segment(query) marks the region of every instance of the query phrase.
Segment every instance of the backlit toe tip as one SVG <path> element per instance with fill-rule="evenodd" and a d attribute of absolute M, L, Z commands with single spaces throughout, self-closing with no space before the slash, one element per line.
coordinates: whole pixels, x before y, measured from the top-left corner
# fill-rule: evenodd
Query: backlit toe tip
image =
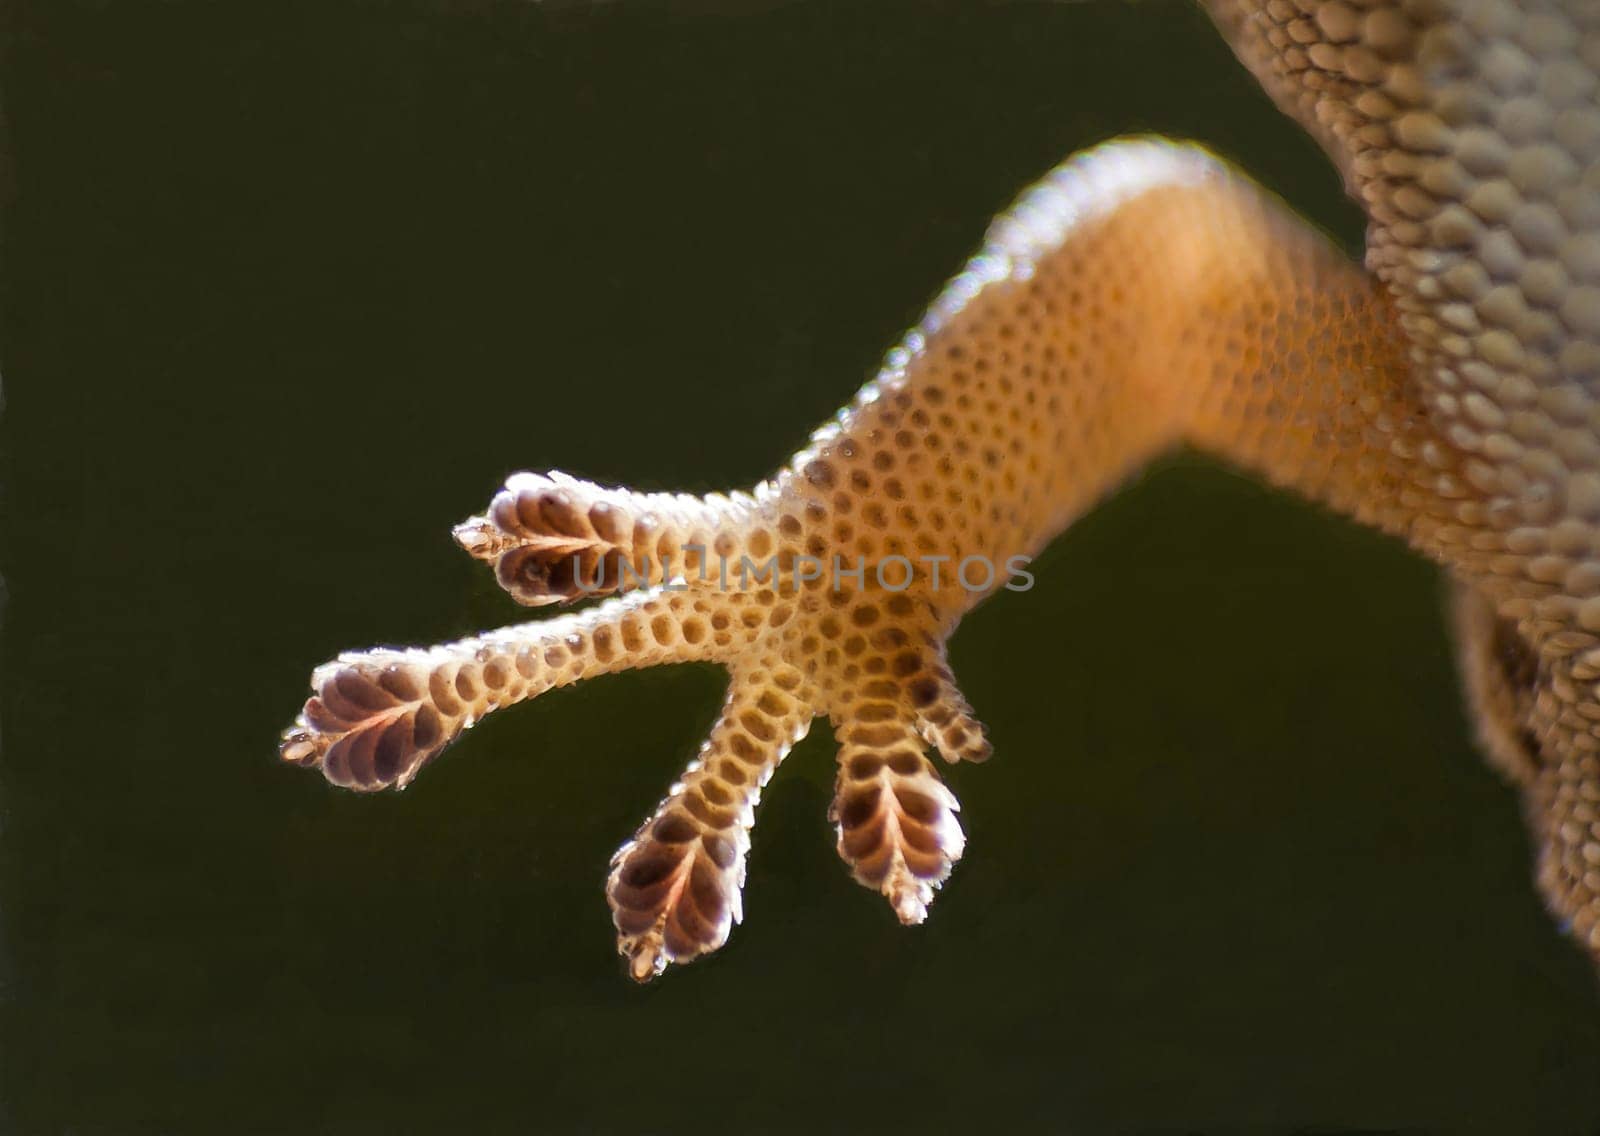
<path fill-rule="evenodd" d="M 474 517 L 455 526 L 452 531 L 452 536 L 459 547 L 477 559 L 490 560 L 497 554 L 503 542 L 500 535 L 490 522 L 480 517 Z"/>
<path fill-rule="evenodd" d="M 285 731 L 280 742 L 279 754 L 282 761 L 301 766 L 315 765 L 321 758 L 323 747 L 317 737 L 304 727 L 296 726 Z"/>
<path fill-rule="evenodd" d="M 926 919 L 933 891 L 927 885 L 905 875 L 884 890 L 897 917 L 902 924 L 909 926 L 922 924 Z"/>
<path fill-rule="evenodd" d="M 621 952 L 627 959 L 629 975 L 635 982 L 646 983 L 664 972 L 667 962 L 660 934 L 654 930 L 629 943 L 624 943 Z"/>

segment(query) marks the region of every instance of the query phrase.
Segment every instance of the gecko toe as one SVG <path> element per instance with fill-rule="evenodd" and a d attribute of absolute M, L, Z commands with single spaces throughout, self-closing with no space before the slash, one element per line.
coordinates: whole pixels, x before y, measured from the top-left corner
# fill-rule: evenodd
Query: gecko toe
<path fill-rule="evenodd" d="M 693 763 L 652 816 L 614 857 L 606 890 L 618 936 L 618 948 L 635 980 L 649 980 L 671 963 L 683 963 L 720 948 L 742 916 L 741 892 L 756 804 L 771 773 L 809 726 L 812 714 L 805 700 L 794 693 L 799 676 L 771 656 L 756 654 L 748 665 L 735 669 L 723 711 Z"/>
<path fill-rule="evenodd" d="M 513 476 L 493 500 L 487 512 L 464 521 L 453 529 L 454 540 L 470 555 L 495 567 L 497 581 L 516 601 L 527 606 L 541 606 L 619 591 L 624 580 L 622 544 L 632 533 L 632 519 L 611 498 L 626 496 L 628 491 L 611 491 L 556 473 L 545 475 L 524 473 Z"/>
<path fill-rule="evenodd" d="M 919 734 L 950 763 L 964 761 L 978 763 L 986 761 L 993 754 L 987 732 L 958 688 L 941 652 L 941 658 L 929 664 L 927 671 L 910 684 L 908 689 Z"/>
<path fill-rule="evenodd" d="M 873 684 L 880 688 L 876 694 L 870 689 L 836 716 L 836 732 L 840 740 L 839 773 L 830 818 L 835 825 L 838 851 L 859 882 L 883 894 L 903 924 L 922 923 L 935 893 L 963 853 L 966 838 L 956 817 L 960 805 L 925 755 L 917 720 L 894 684 Z"/>

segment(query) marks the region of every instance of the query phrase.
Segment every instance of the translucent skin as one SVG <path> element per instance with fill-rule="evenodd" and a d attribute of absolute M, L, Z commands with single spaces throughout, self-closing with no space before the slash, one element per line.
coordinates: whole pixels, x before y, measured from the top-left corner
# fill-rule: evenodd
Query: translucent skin
<path fill-rule="evenodd" d="M 1173 445 L 1195 445 L 1394 534 L 1446 565 L 1459 581 L 1463 669 L 1488 753 L 1523 789 L 1540 851 L 1540 880 L 1552 909 L 1600 960 L 1600 420 L 1591 392 L 1600 376 L 1600 7 L 1441 0 L 1215 0 L 1216 23 L 1270 92 L 1323 142 L 1371 216 L 1366 269 L 1205 151 L 1155 140 L 1118 140 L 1067 161 L 992 226 L 984 247 L 854 401 L 781 471 L 749 493 L 697 498 L 606 489 L 559 474 L 519 474 L 455 536 L 524 605 L 607 597 L 579 612 L 422 650 L 349 653 L 315 671 L 312 696 L 282 742 L 281 756 L 358 790 L 403 787 L 458 734 L 490 711 L 595 674 L 682 660 L 717 660 L 732 676 L 724 712 L 681 780 L 615 858 L 607 889 L 622 953 L 639 980 L 722 945 L 739 916 L 744 860 L 761 787 L 818 713 L 831 719 L 841 745 L 833 815 L 839 852 L 857 879 L 885 896 L 902 922 L 918 923 L 964 847 L 955 801 L 925 753 L 983 761 L 990 748 L 946 664 L 944 645 L 962 616 L 1131 471 Z"/>

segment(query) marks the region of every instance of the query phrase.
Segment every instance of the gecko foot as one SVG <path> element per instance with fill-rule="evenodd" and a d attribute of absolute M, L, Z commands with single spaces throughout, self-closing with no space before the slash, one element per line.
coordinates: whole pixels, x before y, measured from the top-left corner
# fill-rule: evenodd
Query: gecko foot
<path fill-rule="evenodd" d="M 313 693 L 280 744 L 285 761 L 320 768 L 333 783 L 362 791 L 404 787 L 461 732 L 497 709 L 597 674 L 678 661 L 717 661 L 731 674 L 726 701 L 701 750 L 655 811 L 613 858 L 605 890 L 628 972 L 641 981 L 721 947 L 743 914 L 741 891 L 757 802 L 774 770 L 819 714 L 832 719 L 840 746 L 836 794 L 830 813 L 839 854 L 858 881 L 885 896 L 901 923 L 918 924 L 965 846 L 956 800 L 924 752 L 931 748 L 950 761 L 987 759 L 990 745 L 956 684 L 942 649 L 955 619 L 927 593 L 874 587 L 872 574 L 831 575 L 800 569 L 818 554 L 815 501 L 768 484 L 753 493 L 699 498 L 606 488 L 555 473 L 515 475 L 483 514 L 458 525 L 454 537 L 524 605 L 556 604 L 599 593 L 606 597 L 582 610 L 433 647 L 346 653 L 313 673 Z"/>

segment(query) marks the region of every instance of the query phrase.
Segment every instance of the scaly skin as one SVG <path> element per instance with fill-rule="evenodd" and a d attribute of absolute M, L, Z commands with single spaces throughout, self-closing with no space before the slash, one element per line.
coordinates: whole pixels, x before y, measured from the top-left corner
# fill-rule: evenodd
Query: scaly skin
<path fill-rule="evenodd" d="M 745 852 L 761 787 L 816 714 L 832 720 L 842 747 L 833 815 L 841 857 L 906 923 L 917 923 L 964 847 L 955 800 L 924 753 L 982 761 L 989 747 L 945 661 L 944 644 L 962 616 L 1131 471 L 1176 444 L 1195 445 L 1403 538 L 1456 577 L 1464 672 L 1488 753 L 1524 791 L 1550 907 L 1600 960 L 1600 406 L 1600 99 L 1600 6 L 1503 0 L 1213 0 L 1215 21 L 1265 87 L 1324 144 L 1371 218 L 1366 269 L 1352 264 L 1281 205 L 1205 151 L 1155 140 L 1118 140 L 1067 161 L 992 226 L 984 247 L 859 396 L 780 472 L 748 494 L 696 498 L 606 489 L 559 474 L 520 474 L 455 536 L 524 605 L 609 594 L 587 610 L 425 650 L 352 652 L 322 667 L 281 755 L 356 790 L 402 787 L 455 737 L 489 711 L 595 674 L 682 660 L 718 660 L 732 676 L 724 712 L 680 782 L 615 858 L 607 889 L 622 952 L 639 980 L 721 946 L 739 916 Z"/>

